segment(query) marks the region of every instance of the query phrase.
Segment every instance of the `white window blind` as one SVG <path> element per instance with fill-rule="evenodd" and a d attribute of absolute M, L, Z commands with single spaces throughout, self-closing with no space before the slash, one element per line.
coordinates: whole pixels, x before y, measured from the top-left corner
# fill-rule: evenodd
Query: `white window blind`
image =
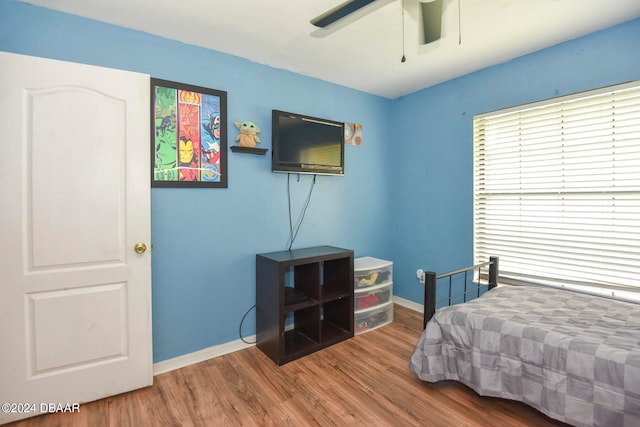
<path fill-rule="evenodd" d="M 474 117 L 474 254 L 477 263 L 491 256 L 500 256 L 500 278 L 552 284 L 584 284 L 600 287 L 640 287 L 640 81 L 481 115 Z"/>

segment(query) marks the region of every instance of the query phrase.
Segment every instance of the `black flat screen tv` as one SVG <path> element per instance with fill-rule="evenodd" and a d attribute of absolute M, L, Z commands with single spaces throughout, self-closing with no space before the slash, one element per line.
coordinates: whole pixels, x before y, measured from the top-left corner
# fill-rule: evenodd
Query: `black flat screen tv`
<path fill-rule="evenodd" d="M 344 123 L 288 112 L 272 110 L 272 172 L 279 172 L 336 175 L 344 175 Z"/>

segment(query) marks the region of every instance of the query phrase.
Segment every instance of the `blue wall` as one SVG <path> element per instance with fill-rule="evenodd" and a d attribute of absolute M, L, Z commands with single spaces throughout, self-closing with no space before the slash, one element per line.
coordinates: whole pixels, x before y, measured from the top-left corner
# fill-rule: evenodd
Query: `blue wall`
<path fill-rule="evenodd" d="M 385 209 L 390 184 L 387 166 L 390 104 L 388 100 L 315 79 L 261 65 L 244 59 L 14 1 L 1 1 L 0 6 L 0 50 L 147 73 L 154 77 L 228 91 L 229 144 L 233 144 L 238 133 L 232 121 L 251 120 L 261 128 L 262 147 L 271 148 L 271 109 L 279 109 L 363 125 L 363 146 L 345 146 L 345 177 L 318 176 L 308 211 L 293 248 L 328 244 L 355 250 L 356 256 L 371 255 L 381 257 L 388 255 L 385 228 L 389 211 Z M 255 253 L 286 250 L 288 240 L 287 175 L 271 173 L 270 152 L 264 156 L 228 152 L 228 189 L 151 189 L 154 361 L 159 361 L 238 339 L 238 329 L 242 316 L 255 302 Z M 312 176 L 302 175 L 299 180 L 291 177 L 292 201 L 295 220 L 306 197 Z M 255 334 L 255 311 L 251 311 L 243 326 L 243 335 Z"/>
<path fill-rule="evenodd" d="M 231 122 L 249 120 L 259 125 L 264 148 L 271 148 L 271 109 L 279 109 L 363 124 L 363 146 L 346 148 L 346 176 L 338 177 L 319 176 L 307 215 L 294 248 L 325 244 L 353 248 L 358 256 L 369 255 L 394 261 L 394 294 L 421 303 L 423 291 L 414 274 L 417 267 L 442 271 L 468 264 L 472 258 L 472 124 L 473 114 L 640 78 L 640 19 L 432 87 L 393 101 L 329 83 L 261 65 L 248 60 L 10 0 L 0 2 L 0 50 L 142 72 L 150 76 L 228 91 L 229 143 L 238 135 Z M 243 315 L 255 302 L 255 253 L 286 249 L 288 234 L 286 175 L 270 173 L 270 157 L 229 152 L 229 189 L 152 189 L 153 338 L 155 362 L 238 339 L 238 326 Z M 298 213 L 310 184 L 310 176 L 292 180 L 294 211 Z M 254 334 L 255 315 L 251 312 L 243 326 L 243 335 Z"/>
<path fill-rule="evenodd" d="M 395 180 L 389 204 L 393 231 L 390 250 L 394 261 L 394 293 L 410 300 L 422 302 L 422 286 L 416 281 L 415 270 L 421 268 L 442 272 L 470 265 L 473 260 L 473 115 L 614 84 L 640 79 L 640 18 L 627 23 L 512 60 L 414 93 L 392 101 L 391 123 L 394 129 L 394 154 L 391 158 L 390 168 Z"/>

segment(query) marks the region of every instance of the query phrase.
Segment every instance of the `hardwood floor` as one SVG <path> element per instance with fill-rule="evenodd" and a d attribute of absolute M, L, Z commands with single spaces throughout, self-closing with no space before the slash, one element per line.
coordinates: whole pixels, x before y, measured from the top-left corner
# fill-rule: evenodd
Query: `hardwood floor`
<path fill-rule="evenodd" d="M 44 415 L 10 424 L 15 427 L 40 426 L 304 426 L 563 426 L 524 404 L 501 399 L 480 397 L 472 390 L 456 382 L 427 383 L 420 381 L 408 368 L 408 360 L 420 332 L 421 314 L 396 304 L 393 323 L 279 367 L 254 347 L 223 356 L 157 376 L 152 387 L 81 405 L 79 413 L 55 414 Z"/>

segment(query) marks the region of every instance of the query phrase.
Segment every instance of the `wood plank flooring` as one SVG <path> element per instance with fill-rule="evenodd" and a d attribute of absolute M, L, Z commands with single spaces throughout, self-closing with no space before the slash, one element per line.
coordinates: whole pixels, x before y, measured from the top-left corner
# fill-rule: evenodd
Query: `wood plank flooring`
<path fill-rule="evenodd" d="M 396 304 L 393 323 L 279 367 L 255 347 L 230 354 L 157 376 L 152 387 L 80 405 L 80 413 L 48 414 L 9 424 L 13 427 L 52 426 L 347 426 L 563 426 L 526 405 L 508 400 L 481 397 L 465 386 L 449 381 L 433 384 L 422 382 L 408 369 L 408 361 L 421 329 L 421 314 Z"/>

